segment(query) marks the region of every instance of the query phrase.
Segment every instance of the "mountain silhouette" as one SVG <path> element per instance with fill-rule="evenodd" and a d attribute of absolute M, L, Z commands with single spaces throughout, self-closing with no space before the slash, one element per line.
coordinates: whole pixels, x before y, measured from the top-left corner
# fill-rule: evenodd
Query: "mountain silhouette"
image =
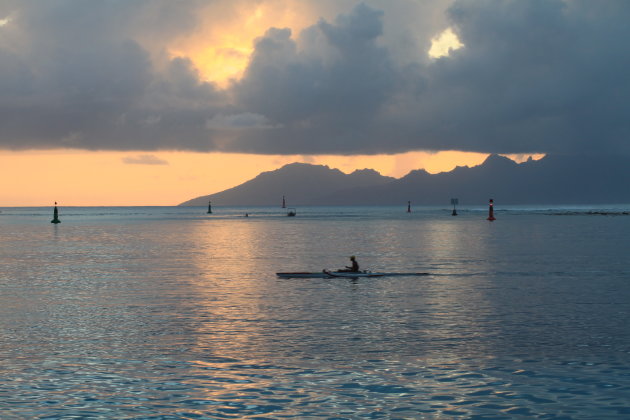
<path fill-rule="evenodd" d="M 501 204 L 609 204 L 630 203 L 630 159 L 624 156 L 569 156 L 549 155 L 537 161 L 531 159 L 520 164 L 500 155 L 490 155 L 481 165 L 470 167 L 457 167 L 451 171 L 432 175 L 423 170 L 414 170 L 399 179 L 383 176 L 374 170 L 366 169 L 347 174 L 327 166 L 293 163 L 276 170 L 262 173 L 255 178 L 236 187 L 221 192 L 192 199 L 181 204 L 185 206 L 204 206 L 210 201 L 215 205 L 280 205 L 283 196 L 287 196 L 287 205 L 294 206 L 319 205 L 391 205 L 404 204 L 408 201 L 421 205 L 448 205 L 451 198 L 458 198 L 461 204 L 485 204 L 490 197 Z"/>
<path fill-rule="evenodd" d="M 274 171 L 264 172 L 260 174 L 253 179 L 233 188 L 215 194 L 198 197 L 180 204 L 184 206 L 196 206 L 207 205 L 209 201 L 217 205 L 246 206 L 244 205 L 259 206 L 279 205 L 282 201 L 282 196 L 286 197 L 288 206 L 326 204 L 317 200 L 327 195 L 332 191 L 341 190 L 351 190 L 355 188 L 379 186 L 395 180 L 395 178 L 383 176 L 371 169 L 358 170 L 348 175 L 337 169 L 332 169 L 327 166 L 301 163 L 292 163 Z"/>

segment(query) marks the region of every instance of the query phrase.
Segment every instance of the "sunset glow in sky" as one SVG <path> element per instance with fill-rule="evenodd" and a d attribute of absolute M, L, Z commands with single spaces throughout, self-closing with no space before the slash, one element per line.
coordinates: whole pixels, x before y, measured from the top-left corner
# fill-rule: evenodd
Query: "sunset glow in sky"
<path fill-rule="evenodd" d="M 630 86 L 628 73 L 623 70 L 628 54 L 614 47 L 617 39 L 625 39 L 630 8 L 624 1 L 602 0 L 599 7 L 588 1 L 551 0 L 544 2 L 500 1 L 476 2 L 452 0 L 382 2 L 375 0 L 219 0 L 210 2 L 154 0 L 85 2 L 81 0 L 0 0 L 0 206 L 45 206 L 57 201 L 65 205 L 174 205 L 194 197 L 218 192 L 294 161 L 321 164 L 347 172 L 370 167 L 387 176 L 400 177 L 417 168 L 434 173 L 480 164 L 492 152 L 518 160 L 550 154 L 629 153 L 626 106 L 616 102 Z"/>
<path fill-rule="evenodd" d="M 439 152 L 433 154 L 418 152 L 395 155 L 329 156 L 325 155 L 308 157 L 296 155 L 263 156 L 259 155 L 183 152 L 163 152 L 147 153 L 142 151 L 124 152 L 109 151 L 91 152 L 72 150 L 43 150 L 18 152 L 2 151 L 3 172 L 13 174 L 11 179 L 3 178 L 3 206 L 40 206 L 57 201 L 67 206 L 130 205 L 175 205 L 194 197 L 224 190 L 233 187 L 253 178 L 261 172 L 274 170 L 288 163 L 297 162 L 326 165 L 350 173 L 357 169 L 372 168 L 387 176 L 402 177 L 412 169 L 423 168 L 432 173 L 436 173 L 453 169 L 455 164 L 472 166 L 480 164 L 486 158 L 485 154 L 454 152 Z M 526 157 L 514 156 L 514 160 L 521 161 Z"/>

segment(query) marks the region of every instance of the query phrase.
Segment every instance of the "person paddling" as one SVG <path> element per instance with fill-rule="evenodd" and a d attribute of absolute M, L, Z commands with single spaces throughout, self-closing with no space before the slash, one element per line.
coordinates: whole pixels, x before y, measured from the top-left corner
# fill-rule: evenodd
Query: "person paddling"
<path fill-rule="evenodd" d="M 341 272 L 359 272 L 359 265 L 357 261 L 355 256 L 351 256 L 350 258 L 352 265 L 350 266 L 346 266 L 345 269 L 341 269 L 337 271 Z"/>

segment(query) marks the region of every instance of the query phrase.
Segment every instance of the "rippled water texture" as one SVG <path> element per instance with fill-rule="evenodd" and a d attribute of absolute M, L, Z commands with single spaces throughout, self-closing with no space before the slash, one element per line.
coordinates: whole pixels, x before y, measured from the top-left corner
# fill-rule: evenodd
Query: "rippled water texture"
<path fill-rule="evenodd" d="M 461 210 L 459 217 L 451 217 L 449 209 L 418 209 L 409 215 L 399 208 L 299 208 L 297 217 L 287 218 L 277 209 L 217 209 L 209 216 L 200 208 L 61 208 L 61 225 L 51 225 L 51 209 L 1 209 L 0 227 L 0 418 L 261 418 L 356 418 L 585 419 L 630 418 L 630 261 L 630 217 L 616 211 L 593 213 L 588 209 L 497 209 L 495 223 L 486 222 L 484 209 Z M 347 265 L 349 255 L 356 255 L 363 268 L 403 272 L 429 271 L 431 276 L 349 279 L 277 279 L 275 271 L 315 271 Z"/>

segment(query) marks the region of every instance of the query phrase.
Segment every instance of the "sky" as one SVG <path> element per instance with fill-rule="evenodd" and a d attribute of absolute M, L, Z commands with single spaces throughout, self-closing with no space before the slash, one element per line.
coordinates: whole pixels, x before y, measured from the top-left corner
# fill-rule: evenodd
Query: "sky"
<path fill-rule="evenodd" d="M 423 168 L 434 173 L 481 163 L 490 152 L 520 159 L 548 154 L 629 154 L 630 49 L 625 45 L 630 37 L 630 3 L 624 0 L 392 0 L 95 0 L 0 0 L 0 206 L 48 205 L 55 201 L 65 205 L 171 205 L 238 185 L 262 172 L 296 161 L 328 165 L 347 172 L 368 167 L 399 178 L 411 170 Z"/>

